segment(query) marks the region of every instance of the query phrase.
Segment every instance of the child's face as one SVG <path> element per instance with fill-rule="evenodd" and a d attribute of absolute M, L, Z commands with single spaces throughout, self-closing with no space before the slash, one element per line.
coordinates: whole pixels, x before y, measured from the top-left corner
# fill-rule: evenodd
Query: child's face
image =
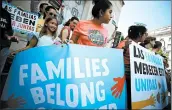
<path fill-rule="evenodd" d="M 55 33 L 58 27 L 57 20 L 55 19 L 51 19 L 53 20 L 49 21 L 47 25 L 49 30 L 53 33 L 54 31 Z"/>

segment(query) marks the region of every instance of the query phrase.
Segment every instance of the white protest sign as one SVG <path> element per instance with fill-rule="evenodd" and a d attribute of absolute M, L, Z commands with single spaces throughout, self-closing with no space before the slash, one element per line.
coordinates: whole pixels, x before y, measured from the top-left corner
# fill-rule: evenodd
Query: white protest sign
<path fill-rule="evenodd" d="M 164 68 L 163 59 L 161 56 L 157 55 L 149 50 L 146 49 L 133 42 L 130 46 L 130 54 L 131 82 L 131 88 L 132 109 L 163 109 L 168 103 L 168 94 L 166 81 Z"/>

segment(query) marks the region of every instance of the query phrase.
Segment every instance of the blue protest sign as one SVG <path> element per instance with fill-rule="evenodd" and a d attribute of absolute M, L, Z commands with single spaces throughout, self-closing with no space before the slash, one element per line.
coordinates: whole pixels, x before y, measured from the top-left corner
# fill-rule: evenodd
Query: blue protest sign
<path fill-rule="evenodd" d="M 67 108 L 84 109 L 92 109 L 90 108 L 99 109 L 126 109 L 126 90 L 124 74 L 123 51 L 119 49 L 100 48 L 88 46 L 72 45 L 64 45 L 64 47 L 53 45 L 55 46 L 38 47 L 24 51 L 16 55 L 9 73 L 5 87 L 3 93 L 2 99 L 7 100 L 13 93 L 17 97 L 22 96 L 26 101 L 26 105 L 25 103 L 24 108 L 36 109 L 38 108 L 61 109 Z"/>

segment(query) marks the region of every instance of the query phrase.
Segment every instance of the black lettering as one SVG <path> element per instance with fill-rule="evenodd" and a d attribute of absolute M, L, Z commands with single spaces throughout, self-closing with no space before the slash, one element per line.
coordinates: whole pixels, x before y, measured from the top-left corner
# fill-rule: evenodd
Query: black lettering
<path fill-rule="evenodd" d="M 35 26 L 35 21 L 33 20 L 29 20 L 29 25 Z"/>
<path fill-rule="evenodd" d="M 147 64 L 142 63 L 144 64 L 142 64 L 143 70 L 143 74 L 145 74 L 146 76 L 147 72 Z"/>
<path fill-rule="evenodd" d="M 24 24 L 28 24 L 28 19 L 24 18 L 23 22 Z"/>
<path fill-rule="evenodd" d="M 11 16 L 11 20 L 14 20 L 15 18 L 15 14 L 10 14 Z"/>
<path fill-rule="evenodd" d="M 148 65 L 148 71 L 149 75 L 152 75 L 153 74 L 151 70 L 152 70 L 151 65 Z"/>
<path fill-rule="evenodd" d="M 139 64 L 138 66 L 136 61 L 134 61 L 135 74 L 142 74 L 142 63 L 140 61 Z"/>
<path fill-rule="evenodd" d="M 139 51 L 141 52 L 141 58 L 144 59 L 144 57 L 143 50 Z"/>
<path fill-rule="evenodd" d="M 139 55 L 137 55 L 136 48 L 135 46 L 133 47 L 134 51 L 134 57 L 140 58 L 139 57 Z"/>
<path fill-rule="evenodd" d="M 16 21 L 21 22 L 22 22 L 22 17 L 18 16 L 16 16 Z"/>
<path fill-rule="evenodd" d="M 21 16 L 20 15 L 21 11 L 19 9 L 17 15 Z"/>
<path fill-rule="evenodd" d="M 159 68 L 155 67 L 155 75 L 159 76 L 158 75 L 158 69 Z"/>
<path fill-rule="evenodd" d="M 12 7 L 9 7 L 9 12 L 12 12 Z"/>

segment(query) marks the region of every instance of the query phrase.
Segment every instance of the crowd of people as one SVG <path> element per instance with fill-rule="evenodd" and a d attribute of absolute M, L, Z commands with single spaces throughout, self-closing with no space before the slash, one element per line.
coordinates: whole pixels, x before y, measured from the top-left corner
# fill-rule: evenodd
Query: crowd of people
<path fill-rule="evenodd" d="M 75 44 L 100 47 L 105 47 L 106 45 L 109 41 L 115 39 L 113 38 L 108 38 L 108 30 L 102 25 L 104 24 L 108 24 L 112 18 L 112 11 L 113 13 L 112 7 L 113 7 L 112 3 L 108 0 L 93 0 L 94 4 L 93 8 L 92 9 L 92 13 L 93 19 L 89 20 L 80 20 L 76 17 L 73 17 L 67 21 L 59 34 L 59 36 L 57 32 L 58 28 L 58 21 L 56 8 L 45 3 L 40 4 L 40 9 L 38 23 L 36 27 L 36 33 L 32 36 L 28 42 L 27 46 L 18 50 L 11 52 L 8 53 L 8 57 L 14 56 L 19 52 L 27 50 L 31 48 L 42 46 L 59 45 L 64 43 L 65 44 Z M 168 68 L 168 55 L 164 54 L 161 48 L 162 46 L 161 42 L 157 41 L 155 37 L 148 36 L 147 29 L 145 26 L 131 25 L 128 30 L 128 34 L 126 38 L 120 42 L 116 48 L 120 49 L 124 49 L 124 53 L 125 75 L 122 79 L 126 79 L 127 89 L 127 106 L 128 104 L 127 108 L 131 110 L 131 87 L 130 82 L 131 84 L 130 73 L 130 62 L 129 45 L 133 42 L 137 43 L 144 47 L 145 48 L 150 50 L 160 55 L 164 58 L 164 64 L 165 68 Z M 12 41 L 18 41 L 18 39 L 17 38 L 13 36 L 13 31 L 11 25 L 10 14 L 5 10 L 1 7 L 2 12 L 1 15 L 2 18 L 9 20 L 7 23 L 5 28 L 1 27 L 1 38 L 3 41 L 1 45 L 1 51 L 2 53 L 4 49 L 9 48 L 11 40 Z M 170 73 L 166 71 L 168 89 L 171 93 L 171 80 L 169 77 Z M 11 98 L 11 96 L 8 101 L 3 101 L 4 105 L 7 105 L 4 107 L 10 107 L 12 108 L 17 106 L 11 106 L 9 102 L 10 102 Z M 2 73 L 3 67 L 4 69 L 5 62 L 4 62 L 0 64 L 0 69 Z M 17 101 L 22 104 L 24 104 L 24 101 L 18 97 Z M 1 83 L 1 92 L 3 87 Z"/>

